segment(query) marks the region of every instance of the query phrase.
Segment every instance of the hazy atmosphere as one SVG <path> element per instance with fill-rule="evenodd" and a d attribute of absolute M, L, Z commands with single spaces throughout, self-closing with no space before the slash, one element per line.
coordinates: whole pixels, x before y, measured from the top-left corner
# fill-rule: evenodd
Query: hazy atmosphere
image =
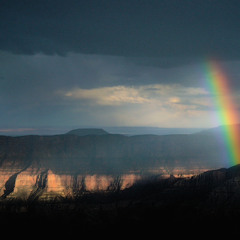
<path fill-rule="evenodd" d="M 222 123 L 215 117 L 214 95 L 210 90 L 206 74 L 208 61 L 213 60 L 218 62 L 228 81 L 234 102 L 239 102 L 240 79 L 240 16 L 239 12 L 240 2 L 232 0 L 186 0 L 180 1 L 172 0 L 152 1 L 132 0 L 128 1 L 84 0 L 80 1 L 46 0 L 38 1 L 0 0 L 0 105 L 1 116 L 0 129 L 10 132 L 19 128 L 30 129 L 40 128 L 71 129 L 71 127 L 134 126 L 201 128 L 215 127 Z"/>

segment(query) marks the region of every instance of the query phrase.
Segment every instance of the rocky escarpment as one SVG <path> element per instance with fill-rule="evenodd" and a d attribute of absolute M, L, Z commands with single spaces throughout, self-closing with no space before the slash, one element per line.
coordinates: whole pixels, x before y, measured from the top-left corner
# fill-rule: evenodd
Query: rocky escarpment
<path fill-rule="evenodd" d="M 87 192 L 104 191 L 111 191 L 120 190 L 133 185 L 140 177 L 139 175 L 131 174 L 127 174 L 119 176 L 105 175 L 85 175 L 55 174 L 49 169 L 35 169 L 31 167 L 18 171 L 15 173 L 9 170 L 0 169 L 0 199 L 19 199 L 32 201 L 37 200 L 52 200 L 61 197 L 68 197 L 75 198 Z"/>
<path fill-rule="evenodd" d="M 217 136 L 207 134 L 179 135 L 159 136 L 149 135 L 126 137 L 128 136 L 110 134 L 79 136 L 72 134 L 63 134 L 65 135 L 45 136 L 30 136 L 14 137 L 0 136 L 0 195 L 2 199 L 19 197 L 26 199 L 49 198 L 59 196 L 65 197 L 71 196 L 84 190 L 88 191 L 103 190 L 109 189 L 118 186 L 121 182 L 121 188 L 131 185 L 136 180 L 145 175 L 160 175 L 166 177 L 173 175 L 176 177 L 180 177 L 196 175 L 209 169 L 219 168 L 223 165 L 221 152 L 222 146 Z"/>

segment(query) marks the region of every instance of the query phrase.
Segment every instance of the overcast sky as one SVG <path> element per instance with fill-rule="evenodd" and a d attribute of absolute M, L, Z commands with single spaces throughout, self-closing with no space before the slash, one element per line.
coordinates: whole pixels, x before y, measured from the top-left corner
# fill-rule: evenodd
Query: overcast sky
<path fill-rule="evenodd" d="M 236 104 L 240 101 L 240 0 L 234 0 L 118 0 L 13 0 L 0 0 L 0 129 L 49 127 L 54 128 L 77 126 L 145 126 L 168 127 L 212 127 L 221 124 L 215 117 L 215 108 L 212 94 L 208 88 L 206 76 L 206 62 L 212 59 L 217 61 L 228 78 Z"/>

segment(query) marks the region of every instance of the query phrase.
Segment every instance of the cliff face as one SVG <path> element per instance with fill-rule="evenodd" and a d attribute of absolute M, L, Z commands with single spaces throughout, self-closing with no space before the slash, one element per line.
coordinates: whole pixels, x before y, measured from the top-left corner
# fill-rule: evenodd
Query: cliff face
<path fill-rule="evenodd" d="M 131 185 L 144 174 L 158 174 L 166 176 L 172 175 L 179 176 L 189 176 L 198 174 L 209 169 L 217 168 L 222 166 L 221 157 L 221 145 L 215 136 L 203 135 L 179 135 L 159 136 L 149 135 L 128 137 L 120 135 L 98 135 L 79 136 L 68 134 L 67 135 L 45 136 L 35 136 L 13 137 L 0 136 L 0 197 L 5 198 L 16 197 L 33 199 L 38 198 L 48 198 L 52 196 L 73 196 L 82 191 L 87 191 L 104 190 L 112 188 L 124 188 Z"/>
<path fill-rule="evenodd" d="M 107 190 L 112 191 L 123 189 L 132 186 L 132 184 L 141 177 L 133 174 L 126 174 L 118 177 L 109 175 L 77 175 L 63 174 L 59 175 L 55 174 L 50 170 L 42 169 L 37 169 L 30 167 L 23 171 L 13 172 L 0 169 L 0 195 L 2 199 L 9 199 L 16 198 L 14 199 L 33 200 L 40 199 L 45 200 L 54 199 L 57 197 L 77 197 L 82 193 L 86 192 L 99 191 L 105 191 Z"/>

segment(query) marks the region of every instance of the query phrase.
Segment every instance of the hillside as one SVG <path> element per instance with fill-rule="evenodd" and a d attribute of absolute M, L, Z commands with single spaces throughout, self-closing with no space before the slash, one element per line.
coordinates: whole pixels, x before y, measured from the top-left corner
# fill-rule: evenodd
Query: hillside
<path fill-rule="evenodd" d="M 212 135 L 176 135 L 160 136 L 148 135 L 127 137 L 122 135 L 96 135 L 80 136 L 69 134 L 64 135 L 48 136 L 34 136 L 12 137 L 0 136 L 0 165 L 3 167 L 11 166 L 21 169 L 34 165 L 35 167 L 49 169 L 57 173 L 64 173 L 68 172 L 77 173 L 84 173 L 88 172 L 101 173 L 120 173 L 128 171 L 135 171 L 146 170 L 151 168 L 164 167 L 171 172 L 177 167 L 190 168 L 203 168 L 207 169 L 220 167 L 224 166 L 222 159 L 221 144 L 216 136 Z"/>

